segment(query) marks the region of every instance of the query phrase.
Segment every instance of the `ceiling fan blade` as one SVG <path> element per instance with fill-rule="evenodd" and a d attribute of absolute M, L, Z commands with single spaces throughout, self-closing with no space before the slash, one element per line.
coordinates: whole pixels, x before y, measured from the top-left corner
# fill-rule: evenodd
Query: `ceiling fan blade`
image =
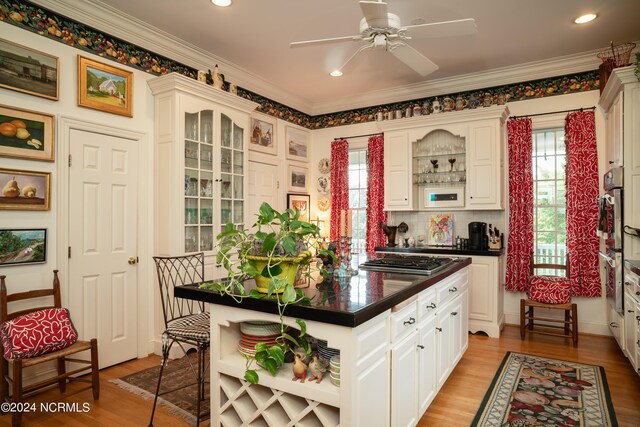
<path fill-rule="evenodd" d="M 441 22 L 406 26 L 406 35 L 412 38 L 441 37 L 468 35 L 477 34 L 477 27 L 476 27 L 474 18 L 472 18 L 458 20 Z"/>
<path fill-rule="evenodd" d="M 439 68 L 437 65 L 410 46 L 406 44 L 396 46 L 389 51 L 398 59 L 417 72 L 423 77 L 435 71 Z"/>
<path fill-rule="evenodd" d="M 385 28 L 389 26 L 387 11 L 387 2 L 369 1 L 360 1 L 359 3 L 363 14 L 366 21 L 369 27 L 378 28 Z"/>
<path fill-rule="evenodd" d="M 347 36 L 331 38 L 311 40 L 294 42 L 290 42 L 290 47 L 300 47 L 317 44 L 331 43 L 335 42 L 352 41 L 357 41 L 362 39 L 361 35 L 355 35 L 353 36 Z"/>

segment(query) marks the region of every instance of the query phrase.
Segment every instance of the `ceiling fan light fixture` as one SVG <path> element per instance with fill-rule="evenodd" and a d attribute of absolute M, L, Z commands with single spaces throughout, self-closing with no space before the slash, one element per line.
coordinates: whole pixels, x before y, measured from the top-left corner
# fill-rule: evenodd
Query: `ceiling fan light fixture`
<path fill-rule="evenodd" d="M 591 14 L 585 14 L 580 16 L 574 20 L 574 23 L 578 24 L 582 24 L 590 22 L 597 18 L 598 14 L 589 13 Z"/>
<path fill-rule="evenodd" d="M 212 3 L 217 6 L 224 7 L 230 6 L 232 4 L 232 0 L 211 0 Z"/>
<path fill-rule="evenodd" d="M 343 73 L 339 70 L 335 70 L 330 73 L 330 75 L 333 77 L 339 77 L 343 75 Z"/>

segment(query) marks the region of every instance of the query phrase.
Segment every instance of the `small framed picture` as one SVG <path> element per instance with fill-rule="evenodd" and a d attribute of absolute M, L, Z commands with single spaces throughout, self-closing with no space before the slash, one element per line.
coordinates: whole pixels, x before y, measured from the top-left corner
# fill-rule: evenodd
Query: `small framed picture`
<path fill-rule="evenodd" d="M 89 108 L 110 113 L 132 117 L 133 72 L 127 71 L 80 56 L 78 56 L 78 105 Z"/>
<path fill-rule="evenodd" d="M 287 194 L 287 207 L 295 211 L 297 209 L 300 213 L 299 219 L 303 221 L 309 222 L 310 204 L 310 195 L 304 194 Z"/>
<path fill-rule="evenodd" d="M 54 161 L 54 119 L 53 115 L 7 106 L 0 105 L 0 156 L 20 158 L 33 160 Z"/>
<path fill-rule="evenodd" d="M 308 168 L 300 166 L 294 165 L 289 165 L 288 171 L 289 173 L 289 181 L 288 190 L 292 192 L 308 192 Z"/>
<path fill-rule="evenodd" d="M 277 155 L 277 141 L 275 135 L 276 125 L 276 121 L 275 119 L 263 114 L 255 114 L 251 116 L 251 134 L 249 148 L 251 150 L 273 155 Z"/>
<path fill-rule="evenodd" d="M 51 174 L 48 172 L 39 172 L 9 169 L 0 168 L 0 187 L 3 191 L 0 195 L 0 210 L 50 210 L 50 178 Z"/>
<path fill-rule="evenodd" d="M 59 61 L 56 57 L 0 38 L 0 87 L 49 99 L 58 100 Z"/>
<path fill-rule="evenodd" d="M 286 129 L 286 158 L 293 160 L 308 161 L 309 133 L 299 129 L 287 126 Z"/>
<path fill-rule="evenodd" d="M 15 265 L 42 263 L 46 263 L 47 235 L 47 229 L 0 229 L 0 267 Z"/>

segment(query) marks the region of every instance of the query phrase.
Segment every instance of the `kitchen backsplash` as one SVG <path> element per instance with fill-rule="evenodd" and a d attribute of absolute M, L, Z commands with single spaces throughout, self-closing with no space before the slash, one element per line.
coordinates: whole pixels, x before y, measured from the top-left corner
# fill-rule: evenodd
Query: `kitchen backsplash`
<path fill-rule="evenodd" d="M 411 236 L 426 235 L 429 216 L 436 214 L 452 214 L 453 218 L 453 237 L 459 236 L 462 238 L 468 238 L 468 223 L 476 221 L 485 222 L 499 229 L 502 234 L 506 229 L 507 220 L 505 211 L 444 211 L 422 211 L 400 212 L 389 212 L 388 217 L 388 225 L 397 225 L 404 222 L 409 226 L 405 238 Z"/>

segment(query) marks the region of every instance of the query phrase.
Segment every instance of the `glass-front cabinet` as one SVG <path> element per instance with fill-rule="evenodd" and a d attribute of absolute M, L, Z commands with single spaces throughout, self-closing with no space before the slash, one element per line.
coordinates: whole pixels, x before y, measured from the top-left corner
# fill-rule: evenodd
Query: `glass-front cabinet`
<path fill-rule="evenodd" d="M 437 129 L 413 143 L 413 183 L 419 186 L 439 186 L 464 185 L 466 178 L 466 154 L 465 137 L 457 136 L 445 130 Z"/>
<path fill-rule="evenodd" d="M 247 161 L 249 115 L 258 104 L 183 76 L 172 73 L 149 81 L 155 103 L 155 164 L 154 169 L 155 193 L 156 253 L 160 255 L 176 255 L 203 251 L 206 257 L 205 266 L 214 264 L 215 238 L 227 223 L 233 223 L 235 227 L 243 228 L 246 224 Z"/>

